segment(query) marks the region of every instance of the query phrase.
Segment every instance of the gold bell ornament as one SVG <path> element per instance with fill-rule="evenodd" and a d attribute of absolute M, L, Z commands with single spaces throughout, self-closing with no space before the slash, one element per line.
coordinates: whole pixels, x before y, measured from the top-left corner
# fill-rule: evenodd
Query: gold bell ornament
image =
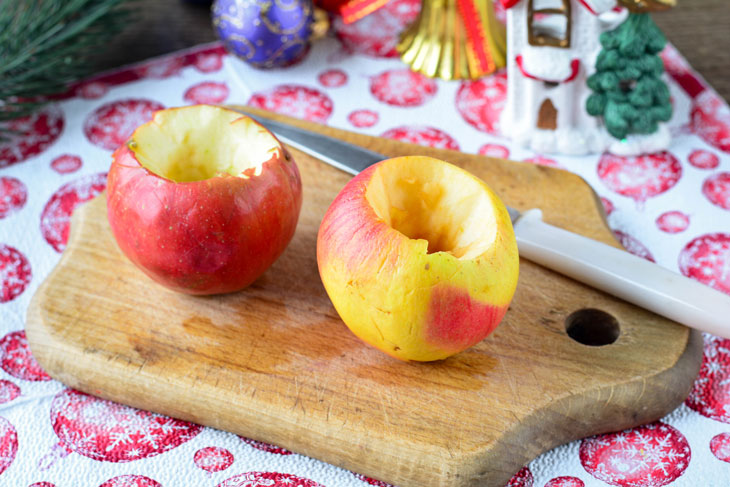
<path fill-rule="evenodd" d="M 448 80 L 459 79 L 475 79 L 491 73 L 505 66 L 506 46 L 505 27 L 495 16 L 492 0 L 423 0 L 420 14 L 415 22 L 404 31 L 397 47 L 403 61 L 410 65 L 412 69 L 430 77 L 437 77 Z"/>

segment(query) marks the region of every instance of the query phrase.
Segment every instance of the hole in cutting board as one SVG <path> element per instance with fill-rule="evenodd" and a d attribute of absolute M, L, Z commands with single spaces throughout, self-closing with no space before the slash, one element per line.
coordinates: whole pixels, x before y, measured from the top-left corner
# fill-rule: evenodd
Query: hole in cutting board
<path fill-rule="evenodd" d="M 618 338 L 620 334 L 620 327 L 618 322 L 615 317 L 601 310 L 597 309 L 586 308 L 578 310 L 570 314 L 565 320 L 566 332 L 572 339 L 582 344 L 592 346 L 601 346 L 608 345 L 615 342 Z"/>

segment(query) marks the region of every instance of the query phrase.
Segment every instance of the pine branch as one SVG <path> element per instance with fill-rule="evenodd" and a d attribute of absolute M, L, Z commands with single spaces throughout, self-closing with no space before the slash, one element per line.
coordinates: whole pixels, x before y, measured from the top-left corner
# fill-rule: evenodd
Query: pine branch
<path fill-rule="evenodd" d="M 64 92 L 71 84 L 94 72 L 88 59 L 129 23 L 132 12 L 129 0 L 0 0 L 0 123 L 30 114 L 44 104 L 47 96 Z M 0 139 L 3 129 L 0 124 Z"/>

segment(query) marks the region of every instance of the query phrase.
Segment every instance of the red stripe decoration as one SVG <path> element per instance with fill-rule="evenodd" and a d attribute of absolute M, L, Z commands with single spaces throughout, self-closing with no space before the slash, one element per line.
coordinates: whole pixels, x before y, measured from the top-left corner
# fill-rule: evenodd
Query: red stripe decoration
<path fill-rule="evenodd" d="M 695 98 L 707 89 L 707 87 L 703 81 L 691 72 L 680 72 L 668 71 L 668 73 L 680 86 L 693 100 Z"/>
<path fill-rule="evenodd" d="M 522 55 L 517 55 L 515 59 L 517 65 L 521 72 L 525 77 L 539 81 L 547 82 L 562 83 L 567 83 L 573 81 L 577 76 L 579 72 L 580 65 L 580 61 L 577 59 L 573 59 L 571 62 L 571 74 L 566 78 L 562 80 L 551 80 L 540 78 L 527 72 L 523 65 L 523 60 Z"/>
<path fill-rule="evenodd" d="M 339 12 L 345 24 L 349 24 L 354 22 L 384 6 L 389 0 L 351 0 L 346 2 L 339 7 Z"/>
<path fill-rule="evenodd" d="M 466 29 L 466 34 L 469 47 L 479 65 L 480 72 L 487 73 L 494 71 L 495 67 L 493 59 L 492 59 L 489 46 L 484 35 L 485 29 L 475 3 L 477 0 L 458 0 L 458 7 Z"/>
<path fill-rule="evenodd" d="M 594 15 L 598 15 L 598 13 L 592 6 L 588 4 L 586 0 L 579 0 L 579 1 L 590 13 Z"/>

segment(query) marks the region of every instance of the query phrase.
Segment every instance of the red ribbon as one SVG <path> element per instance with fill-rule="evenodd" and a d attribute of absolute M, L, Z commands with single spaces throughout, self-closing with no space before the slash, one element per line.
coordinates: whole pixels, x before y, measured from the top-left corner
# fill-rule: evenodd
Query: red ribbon
<path fill-rule="evenodd" d="M 476 0 L 458 0 L 458 7 L 465 26 L 467 39 L 468 43 L 468 47 L 476 60 L 482 73 L 486 73 L 494 71 L 495 65 L 490 52 L 490 48 L 484 35 L 485 29 L 476 6 Z"/>
<path fill-rule="evenodd" d="M 315 3 L 321 8 L 329 12 L 340 15 L 346 24 L 352 23 L 377 10 L 386 4 L 390 0 L 316 0 Z"/>
<path fill-rule="evenodd" d="M 515 59 L 517 65 L 521 72 L 525 77 L 539 81 L 558 83 L 567 83 L 573 81 L 577 76 L 579 72 L 580 65 L 580 61 L 577 59 L 573 59 L 571 62 L 571 74 L 567 78 L 560 80 L 551 80 L 540 78 L 527 72 L 523 65 L 523 59 L 522 55 L 517 55 Z"/>
<path fill-rule="evenodd" d="M 339 8 L 339 12 L 342 17 L 344 22 L 347 24 L 357 21 L 363 17 L 372 13 L 386 4 L 390 0 L 350 0 L 345 3 Z"/>

